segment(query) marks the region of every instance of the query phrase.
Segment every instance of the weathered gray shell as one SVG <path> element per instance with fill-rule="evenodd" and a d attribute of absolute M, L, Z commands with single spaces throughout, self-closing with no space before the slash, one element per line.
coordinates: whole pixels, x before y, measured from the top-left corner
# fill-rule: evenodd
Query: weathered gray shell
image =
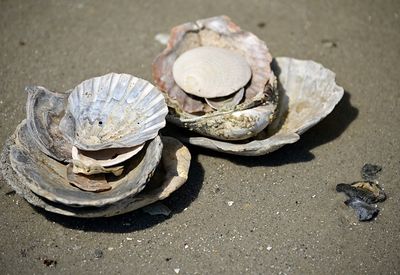
<path fill-rule="evenodd" d="M 187 181 L 191 157 L 188 149 L 175 139 L 163 136 L 162 141 L 164 146 L 160 166 L 155 172 L 161 176 L 152 178 L 145 189 L 141 192 L 133 196 L 129 196 L 115 203 L 99 207 L 75 207 L 49 201 L 37 195 L 30 189 L 26 183 L 29 179 L 24 176 L 19 174 L 12 168 L 10 160 L 10 150 L 12 146 L 17 146 L 15 134 L 8 139 L 2 152 L 0 166 L 5 179 L 18 194 L 24 197 L 27 201 L 33 205 L 44 209 L 47 211 L 64 215 L 86 218 L 99 217 L 107 217 L 126 213 L 166 198 Z M 162 170 L 166 172 L 156 172 Z"/>
<path fill-rule="evenodd" d="M 71 145 L 64 137 L 58 127 L 60 121 L 63 116 L 69 93 L 58 93 L 52 92 L 43 87 L 37 86 L 26 87 L 28 93 L 28 97 L 26 106 L 28 131 L 40 150 L 49 156 L 60 161 L 68 161 L 71 157 Z"/>
<path fill-rule="evenodd" d="M 264 131 L 258 136 L 250 141 L 234 143 L 222 141 L 204 137 L 181 137 L 181 140 L 191 144 L 226 153 L 251 156 L 262 155 L 272 152 L 287 144 L 293 143 L 299 140 L 301 134 L 305 132 L 324 118 L 331 112 L 342 97 L 344 92 L 343 88 L 337 85 L 335 81 L 335 73 L 325 68 L 320 64 L 313 61 L 282 57 L 275 58 L 277 67 L 274 69 L 279 81 L 281 88 L 280 105 L 279 112 L 276 119 L 273 124 L 268 127 L 268 131 Z"/>
<path fill-rule="evenodd" d="M 256 135 L 264 129 L 273 119 L 277 104 L 277 98 L 275 78 L 270 66 L 272 58 L 265 43 L 251 33 L 243 31 L 226 16 L 220 16 L 183 24 L 172 29 L 167 48 L 153 61 L 153 78 L 156 84 L 164 94 L 170 110 L 167 120 L 179 126 L 216 139 L 225 140 L 243 140 Z M 242 101 L 231 110 L 215 110 L 208 105 L 203 98 L 187 95 L 176 83 L 172 74 L 173 65 L 179 56 L 196 47 L 217 47 L 230 50 L 242 55 L 250 66 L 252 74 L 250 82 L 245 86 L 244 97 Z M 245 111 L 259 106 L 266 106 L 255 112 L 249 112 L 252 116 L 248 118 L 244 116 L 248 113 L 235 113 Z M 230 120 L 227 126 L 233 125 L 232 131 L 220 123 L 228 119 Z M 239 131 L 235 131 L 244 126 L 249 127 L 249 131 L 243 128 Z"/>
<path fill-rule="evenodd" d="M 73 89 L 68 99 L 68 103 L 66 113 L 60 124 L 60 129 L 66 137 L 72 144 L 80 149 L 91 151 L 109 148 L 117 148 L 130 147 L 141 144 L 156 137 L 159 130 L 165 126 L 165 119 L 168 109 L 164 99 L 160 92 L 153 85 L 146 81 L 127 74 L 119 74 L 111 73 L 106 75 L 90 79 L 83 82 Z"/>
<path fill-rule="evenodd" d="M 37 195 L 50 201 L 76 207 L 91 206 L 103 206 L 117 202 L 127 197 L 140 193 L 153 174 L 160 160 L 162 152 L 162 143 L 159 136 L 148 142 L 145 148 L 137 155 L 125 163 L 125 168 L 123 174 L 118 177 L 109 176 L 107 180 L 112 186 L 111 190 L 99 193 L 85 192 L 69 184 L 67 177 L 67 165 L 50 158 L 35 147 L 32 139 L 24 121 L 17 129 L 16 134 L 15 145 L 11 145 L 9 149 L 9 157 L 12 169 L 17 173 L 24 185 Z"/>

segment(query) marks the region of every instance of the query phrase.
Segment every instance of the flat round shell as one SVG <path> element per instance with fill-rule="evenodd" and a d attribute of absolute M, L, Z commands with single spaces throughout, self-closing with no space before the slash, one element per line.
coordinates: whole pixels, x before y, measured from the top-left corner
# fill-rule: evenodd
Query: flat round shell
<path fill-rule="evenodd" d="M 199 97 L 208 98 L 223 97 L 231 94 L 237 91 L 246 85 L 249 81 L 251 77 L 251 69 L 245 58 L 239 54 L 233 51 L 227 49 L 207 46 L 195 48 L 185 52 L 176 60 L 173 66 L 173 77 L 177 84 L 186 92 Z"/>

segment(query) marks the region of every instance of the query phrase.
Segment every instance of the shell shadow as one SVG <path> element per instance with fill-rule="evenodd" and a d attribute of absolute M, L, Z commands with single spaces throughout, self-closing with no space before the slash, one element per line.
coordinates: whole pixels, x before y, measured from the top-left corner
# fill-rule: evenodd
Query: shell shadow
<path fill-rule="evenodd" d="M 260 166 L 279 166 L 292 163 L 303 162 L 307 162 L 312 160 L 316 157 L 309 151 L 316 147 L 331 141 L 339 137 L 357 117 L 359 112 L 358 109 L 351 105 L 350 100 L 351 96 L 349 92 L 345 91 L 341 100 L 330 114 L 320 122 L 302 135 L 301 136 L 300 140 L 293 144 L 288 144 L 276 151 L 266 155 L 254 157 L 247 157 L 225 154 L 206 149 L 202 149 L 202 154 L 218 158 L 224 158 L 230 160 L 231 162 L 249 167 Z"/>
<path fill-rule="evenodd" d="M 37 207 L 34 207 L 36 211 L 44 216 L 48 220 L 59 224 L 67 228 L 93 232 L 125 233 L 143 230 L 163 222 L 171 218 L 175 214 L 182 212 L 186 208 L 197 198 L 203 183 L 204 175 L 204 169 L 197 159 L 198 154 L 193 154 L 192 157 L 190 170 L 188 179 L 186 183 L 169 197 L 162 201 L 165 205 L 169 207 L 172 213 L 167 217 L 160 215 L 153 216 L 146 213 L 140 209 L 124 214 L 112 217 L 104 218 L 85 218 L 69 217 L 49 212 Z"/>

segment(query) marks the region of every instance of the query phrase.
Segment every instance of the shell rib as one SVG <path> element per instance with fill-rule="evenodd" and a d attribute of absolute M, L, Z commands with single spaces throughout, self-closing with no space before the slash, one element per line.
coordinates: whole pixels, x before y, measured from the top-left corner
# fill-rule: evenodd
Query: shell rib
<path fill-rule="evenodd" d="M 213 47 L 198 47 L 185 52 L 177 58 L 173 66 L 173 76 L 177 84 L 186 92 L 199 97 L 208 98 L 222 97 L 227 96 L 235 92 L 244 87 L 251 77 L 251 69 L 245 58 L 241 55 L 233 51 L 221 48 Z"/>
<path fill-rule="evenodd" d="M 73 89 L 68 99 L 67 111 L 60 124 L 60 128 L 66 137 L 72 144 L 80 149 L 90 151 L 112 148 L 132 147 L 141 144 L 157 136 L 159 130 L 165 126 L 165 117 L 168 111 L 165 101 L 161 93 L 153 85 L 146 81 L 127 74 L 121 74 L 111 73 L 106 75 L 90 79 L 83 82 Z"/>

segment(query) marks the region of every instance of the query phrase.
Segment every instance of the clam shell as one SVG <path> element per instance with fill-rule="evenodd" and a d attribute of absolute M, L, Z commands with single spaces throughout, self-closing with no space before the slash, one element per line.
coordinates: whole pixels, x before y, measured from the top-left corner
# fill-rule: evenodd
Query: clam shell
<path fill-rule="evenodd" d="M 231 95 L 226 97 L 210 98 L 205 98 L 205 100 L 209 106 L 213 108 L 214 109 L 223 111 L 224 110 L 231 110 L 235 108 L 243 98 L 244 94 L 244 88 L 241 88 L 240 90 L 235 93 Z"/>
<path fill-rule="evenodd" d="M 250 83 L 246 86 L 244 100 L 239 109 L 247 108 L 250 105 L 260 104 L 270 100 L 273 93 L 268 92 L 272 89 L 265 86 L 271 86 L 274 78 L 270 65 L 272 58 L 265 43 L 259 39 L 254 34 L 242 30 L 226 16 L 218 16 L 187 23 L 177 26 L 172 29 L 167 47 L 153 62 L 153 78 L 156 84 L 165 95 L 168 106 L 173 109 L 175 113 L 184 118 L 192 117 L 189 114 L 195 114 L 206 113 L 211 111 L 207 104 L 203 102 L 201 98 L 191 96 L 185 93 L 176 83 L 173 76 L 173 67 L 175 62 L 179 56 L 192 49 L 200 47 L 216 47 L 232 51 L 244 57 L 251 68 L 252 77 Z"/>
<path fill-rule="evenodd" d="M 98 207 L 73 207 L 60 204 L 49 201 L 35 194 L 27 187 L 26 183 L 29 179 L 16 173 L 12 168 L 9 157 L 10 155 L 10 147 L 15 146 L 16 139 L 15 134 L 7 140 L 1 155 L 0 167 L 6 181 L 17 193 L 25 198 L 32 205 L 42 208 L 47 211 L 63 215 L 86 218 L 114 216 L 132 211 L 160 200 L 164 199 L 187 181 L 191 157 L 188 149 L 175 139 L 167 137 L 162 138 L 163 145 L 164 144 L 160 169 L 166 171 L 158 182 L 153 178 L 144 190 L 134 196 L 130 196 L 122 200 L 106 206 Z"/>
<path fill-rule="evenodd" d="M 198 47 L 185 52 L 177 58 L 173 65 L 173 76 L 178 86 L 188 93 L 199 97 L 208 98 L 222 97 L 227 96 L 235 92 L 244 87 L 251 77 L 251 69 L 245 58 L 241 55 L 231 50 L 214 47 Z"/>
<path fill-rule="evenodd" d="M 238 143 L 222 141 L 204 137 L 180 137 L 180 139 L 188 143 L 199 146 L 226 153 L 251 156 L 262 155 L 272 152 L 287 144 L 293 143 L 299 140 L 301 134 L 305 132 L 324 118 L 331 112 L 342 97 L 344 93 L 343 88 L 337 85 L 335 81 L 335 73 L 318 63 L 308 60 L 300 60 L 292 58 L 282 57 L 275 58 L 276 64 L 275 71 L 278 77 L 280 87 L 281 99 L 279 112 L 273 123 L 268 127 L 268 131 L 264 131 L 258 136 L 252 140 Z"/>
<path fill-rule="evenodd" d="M 88 151 L 80 150 L 74 146 L 72 148 L 72 156 L 73 160 L 78 160 L 88 166 L 94 163 L 100 166 L 107 167 L 115 165 L 123 162 L 127 160 L 135 155 L 142 150 L 145 144 L 141 144 L 133 147 L 123 148 L 114 148 L 95 151 Z"/>
<path fill-rule="evenodd" d="M 17 130 L 15 144 L 10 146 L 9 151 L 9 157 L 11 166 L 25 186 L 38 196 L 46 199 L 50 201 L 75 207 L 92 206 L 98 207 L 114 203 L 140 192 L 146 185 L 157 166 L 160 160 L 162 151 L 162 143 L 159 136 L 152 140 L 148 141 L 144 149 L 137 155 L 128 161 L 125 167 L 124 173 L 118 177 L 110 177 L 106 179 L 112 186 L 111 190 L 105 192 L 97 193 L 85 192 L 69 184 L 67 177 L 67 165 L 53 159 L 32 147 L 32 139 L 24 121 Z"/>
<path fill-rule="evenodd" d="M 161 93 L 153 85 L 146 81 L 127 74 L 121 74 L 111 73 L 106 75 L 90 79 L 83 82 L 73 89 L 68 99 L 68 103 L 66 113 L 62 119 L 60 125 L 60 129 L 69 141 L 75 146 L 83 150 L 92 151 L 110 148 L 115 148 L 132 147 L 143 143 L 156 137 L 159 130 L 165 126 L 165 117 L 168 111 L 165 101 Z"/>
<path fill-rule="evenodd" d="M 25 88 L 28 93 L 28 97 L 26 106 L 27 118 L 27 124 L 30 134 L 40 150 L 49 156 L 60 161 L 68 161 L 71 157 L 71 144 L 67 142 L 63 135 L 58 128 L 59 123 L 64 114 L 64 111 L 69 93 L 54 93 L 41 86 L 31 86 Z"/>

